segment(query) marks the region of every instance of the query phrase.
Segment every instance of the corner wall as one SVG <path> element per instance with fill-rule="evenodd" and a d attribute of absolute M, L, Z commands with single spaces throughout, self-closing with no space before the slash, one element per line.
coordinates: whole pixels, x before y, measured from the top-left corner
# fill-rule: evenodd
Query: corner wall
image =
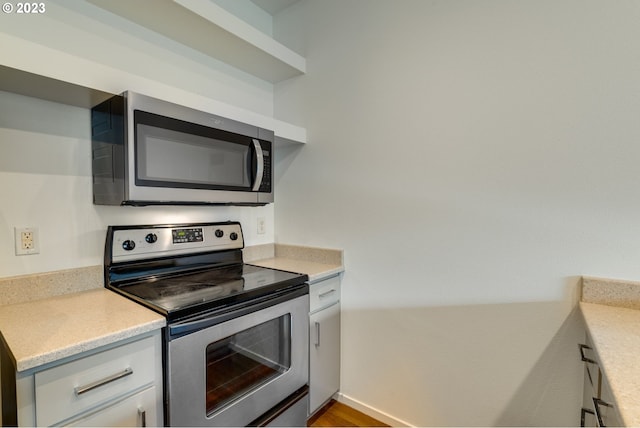
<path fill-rule="evenodd" d="M 159 206 L 137 207 L 101 206 L 93 204 L 91 163 L 90 110 L 4 92 L 0 93 L 0 209 L 0 277 L 19 275 L 97 265 L 102 265 L 107 225 L 120 224 L 156 224 L 237 220 L 242 223 L 246 246 L 273 242 L 273 203 L 263 207 L 217 207 Z M 13 227 L 30 227 L 39 227 L 40 251 L 37 255 L 15 256 Z M 265 217 L 268 233 L 259 236 L 256 229 L 258 217 Z"/>
<path fill-rule="evenodd" d="M 633 1 L 462 1 L 304 0 L 277 15 L 273 35 L 307 57 L 308 74 L 276 85 L 275 111 L 279 118 L 307 127 L 309 145 L 279 154 L 281 196 L 276 207 L 276 242 L 344 249 L 346 271 L 343 279 L 342 394 L 376 411 L 415 426 L 578 425 L 583 375 L 575 343 L 582 338 L 582 327 L 575 311 L 580 275 L 634 279 L 640 277 L 640 200 L 638 196 L 640 145 L 639 98 L 640 5 Z"/>

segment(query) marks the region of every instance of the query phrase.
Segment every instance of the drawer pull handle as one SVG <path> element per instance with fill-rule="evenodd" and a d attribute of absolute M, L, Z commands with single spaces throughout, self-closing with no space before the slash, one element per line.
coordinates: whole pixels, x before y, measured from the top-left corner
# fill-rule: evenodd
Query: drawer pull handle
<path fill-rule="evenodd" d="M 140 421 L 140 425 L 141 427 L 145 427 L 147 426 L 146 419 L 146 409 L 145 411 L 144 407 L 139 407 L 138 410 L 138 414 Z"/>
<path fill-rule="evenodd" d="M 315 347 L 319 347 L 320 345 L 320 323 L 315 321 L 316 335 Z"/>
<path fill-rule="evenodd" d="M 581 410 L 581 422 L 580 427 L 586 427 L 586 414 L 590 414 L 594 416 L 595 412 L 589 409 L 583 408 Z"/>
<path fill-rule="evenodd" d="M 325 297 L 332 294 L 336 291 L 336 289 L 332 289 L 325 292 L 319 294 L 318 297 L 321 298 Z"/>
<path fill-rule="evenodd" d="M 133 374 L 133 370 L 130 368 L 126 368 L 125 370 L 119 373 L 112 375 L 100 380 L 91 383 L 81 387 L 74 388 L 74 391 L 77 396 L 79 396 L 92 390 L 100 387 L 125 377 Z"/>
<path fill-rule="evenodd" d="M 593 400 L 595 413 L 599 427 L 606 427 L 606 424 L 602 421 L 600 406 L 603 406 L 613 408 L 613 405 L 610 404 L 600 399 L 594 397 Z"/>
<path fill-rule="evenodd" d="M 592 348 L 588 346 L 583 344 L 579 344 L 579 347 L 581 356 L 581 360 L 588 363 L 597 364 L 597 362 L 596 361 L 585 356 L 584 350 L 587 349 L 591 350 Z"/>

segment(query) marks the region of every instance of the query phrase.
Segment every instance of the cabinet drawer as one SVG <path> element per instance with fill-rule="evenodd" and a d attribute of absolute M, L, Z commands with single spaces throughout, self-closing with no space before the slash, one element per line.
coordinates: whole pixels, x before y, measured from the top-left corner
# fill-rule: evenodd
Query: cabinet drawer
<path fill-rule="evenodd" d="M 340 300 L 340 276 L 335 276 L 333 277 L 310 285 L 310 312 L 313 312 L 323 308 L 327 307 Z"/>
<path fill-rule="evenodd" d="M 35 373 L 36 419 L 38 427 L 53 425 L 149 384 L 154 382 L 156 363 L 154 340 L 150 337 L 114 348 Z"/>
<path fill-rule="evenodd" d="M 143 427 L 148 426 L 152 427 L 159 426 L 156 416 L 155 403 L 156 394 L 155 387 L 150 387 L 124 400 L 92 413 L 92 412 L 75 421 L 65 426 L 76 427 Z"/>

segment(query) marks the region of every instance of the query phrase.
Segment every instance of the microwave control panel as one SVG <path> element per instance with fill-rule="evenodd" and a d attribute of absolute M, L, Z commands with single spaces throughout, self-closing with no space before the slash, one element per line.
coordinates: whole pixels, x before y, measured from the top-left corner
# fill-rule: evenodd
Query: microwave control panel
<path fill-rule="evenodd" d="M 270 145 L 263 142 L 261 142 L 263 153 L 264 170 L 262 182 L 259 188 L 259 192 L 271 192 L 272 184 L 272 158 L 271 154 Z"/>

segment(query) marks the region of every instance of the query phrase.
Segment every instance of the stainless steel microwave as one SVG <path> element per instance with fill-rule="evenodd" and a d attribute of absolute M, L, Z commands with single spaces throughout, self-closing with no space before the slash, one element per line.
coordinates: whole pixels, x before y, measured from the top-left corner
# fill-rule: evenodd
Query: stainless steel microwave
<path fill-rule="evenodd" d="M 262 205 L 273 202 L 273 147 L 274 135 L 272 131 L 128 91 L 103 102 L 91 109 L 92 165 L 94 204 L 105 205 L 153 205 L 157 204 L 176 205 L 222 204 L 229 205 Z"/>

